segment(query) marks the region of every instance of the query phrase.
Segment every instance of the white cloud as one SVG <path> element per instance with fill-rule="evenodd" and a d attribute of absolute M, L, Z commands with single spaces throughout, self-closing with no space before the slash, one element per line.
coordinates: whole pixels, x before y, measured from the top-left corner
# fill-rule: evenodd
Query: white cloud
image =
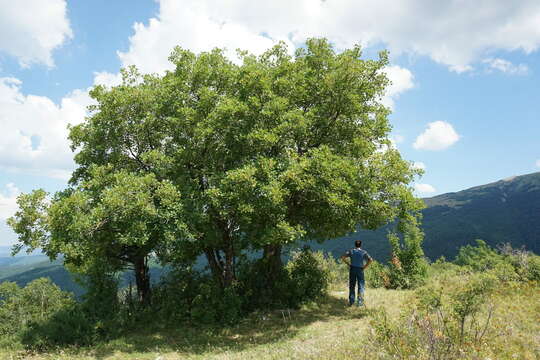
<path fill-rule="evenodd" d="M 497 58 L 489 58 L 482 61 L 488 65 L 488 71 L 496 70 L 505 73 L 513 75 L 524 75 L 528 73 L 529 69 L 527 65 L 523 64 L 514 65 L 512 62 L 503 59 Z"/>
<path fill-rule="evenodd" d="M 123 65 L 135 65 L 144 73 L 162 72 L 171 68 L 168 58 L 172 49 L 178 45 L 196 52 L 206 51 L 216 47 L 227 49 L 227 55 L 234 59 L 238 48 L 249 51 L 256 54 L 260 54 L 280 40 L 290 43 L 286 35 L 270 38 L 240 22 L 230 21 L 226 18 L 214 15 L 212 8 L 219 5 L 202 1 L 187 1 L 161 0 L 160 5 L 160 11 L 157 17 L 150 19 L 148 25 L 134 23 L 134 34 L 130 39 L 130 46 L 128 51 L 118 53 Z"/>
<path fill-rule="evenodd" d="M 524 0 L 517 2 L 501 0 L 455 1 L 404 0 L 400 1 L 388 0 L 373 1 L 367 0 L 303 0 L 293 1 L 277 0 L 270 2 L 243 0 L 218 1 L 212 0 L 160 0 L 159 14 L 146 25 L 138 23 L 134 26 L 135 34 L 131 37 L 129 51 L 119 54 L 124 64 L 136 64 L 146 72 L 160 71 L 167 68 L 166 56 L 175 44 L 197 51 L 204 50 L 215 46 L 226 47 L 233 51 L 237 46 L 257 53 L 268 47 L 272 39 L 286 39 L 297 45 L 303 42 L 307 37 L 326 36 L 339 47 L 348 47 L 357 43 L 364 45 L 382 44 L 395 54 L 404 53 L 415 55 L 424 55 L 456 72 L 470 71 L 473 66 L 495 50 L 531 52 L 536 51 L 540 45 L 540 3 L 536 0 Z"/>
<path fill-rule="evenodd" d="M 391 82 L 390 86 L 387 89 L 385 96 L 382 100 L 383 104 L 393 110 L 395 106 L 394 101 L 398 98 L 400 94 L 414 87 L 414 77 L 412 73 L 407 69 L 396 65 L 392 65 L 385 68 L 386 75 Z"/>
<path fill-rule="evenodd" d="M 159 14 L 145 25 L 141 23 L 134 23 L 134 34 L 130 38 L 130 46 L 127 52 L 118 52 L 123 66 L 135 65 L 144 73 L 160 73 L 173 67 L 167 60 L 171 50 L 178 45 L 196 52 L 207 51 L 216 47 L 227 49 L 226 53 L 230 59 L 236 60 L 236 49 L 247 50 L 255 54 L 260 54 L 278 41 L 286 41 L 291 52 L 309 36 L 326 36 L 325 31 L 313 30 L 330 26 L 325 22 L 342 21 L 337 17 L 331 20 L 324 17 L 325 5 L 319 0 L 314 1 L 306 0 L 292 3 L 283 1 L 279 1 L 269 4 L 240 1 L 228 2 L 226 7 L 222 2 L 208 1 L 185 1 L 161 0 Z M 386 67 L 385 72 L 392 83 L 389 87 L 385 96 L 382 100 L 383 104 L 393 110 L 395 100 L 400 94 L 414 86 L 413 75 L 409 70 L 396 65 Z M 354 41 L 346 42 L 338 41 L 338 46 L 352 46 L 361 39 L 355 36 Z M 101 82 L 109 83 L 105 77 L 120 77 L 112 74 L 98 73 Z M 251 20 L 264 14 L 263 22 L 259 24 Z M 331 31 L 328 35 L 332 41 L 338 40 L 340 35 L 333 36 Z M 340 4 L 332 4 L 339 8 Z"/>
<path fill-rule="evenodd" d="M 17 205 L 16 201 L 17 197 L 20 193 L 19 189 L 12 183 L 8 183 L 5 187 L 5 191 L 0 191 L 0 221 L 2 222 L 13 215 L 17 209 Z"/>
<path fill-rule="evenodd" d="M 0 132 L 0 169 L 15 172 L 21 172 L 46 176 L 63 179 L 68 178 L 73 166 L 72 154 L 67 138 L 67 125 L 80 123 L 86 115 L 86 106 L 92 103 L 87 91 L 76 90 L 64 97 L 58 105 L 45 96 L 25 95 L 21 92 L 21 81 L 14 78 L 0 78 L 0 122 L 2 126 L 2 132 Z"/>
<path fill-rule="evenodd" d="M 539 167 L 540 169 L 540 159 L 536 160 L 536 163 L 535 163 L 537 167 Z"/>
<path fill-rule="evenodd" d="M 442 150 L 447 148 L 459 140 L 460 137 L 454 129 L 452 125 L 443 121 L 434 121 L 436 122 L 429 123 L 427 129 L 417 137 L 413 145 L 414 149 L 433 150 Z"/>
<path fill-rule="evenodd" d="M 413 162 L 412 167 L 416 169 L 426 170 L 426 165 L 422 162 Z"/>
<path fill-rule="evenodd" d="M 421 183 L 417 183 L 416 185 L 415 183 L 415 190 L 420 193 L 432 193 L 436 192 L 436 190 L 432 185 L 428 184 Z"/>
<path fill-rule="evenodd" d="M 121 84 L 122 80 L 121 74 L 119 73 L 115 74 L 107 72 L 95 72 L 94 75 L 94 85 L 102 85 L 106 87 L 111 87 L 116 86 Z"/>
<path fill-rule="evenodd" d="M 21 66 L 26 67 L 34 63 L 41 63 L 50 67 L 54 65 L 52 51 L 62 45 L 65 41 L 73 36 L 69 21 L 67 17 L 67 6 L 65 0 L 26 0 L 22 1 L 6 0 L 0 0 L 0 52 L 4 52 L 17 58 Z"/>

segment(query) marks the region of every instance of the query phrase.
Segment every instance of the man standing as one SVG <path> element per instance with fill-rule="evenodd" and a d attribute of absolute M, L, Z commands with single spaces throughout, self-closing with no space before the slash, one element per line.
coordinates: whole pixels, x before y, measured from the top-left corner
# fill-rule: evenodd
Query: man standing
<path fill-rule="evenodd" d="M 352 306 L 355 302 L 355 289 L 357 281 L 358 283 L 358 294 L 357 298 L 358 300 L 357 305 L 360 306 L 364 305 L 365 280 L 364 275 L 364 270 L 370 265 L 373 260 L 366 251 L 361 248 L 362 240 L 355 240 L 355 248 L 347 251 L 341 258 L 342 261 L 349 265 L 349 306 Z"/>

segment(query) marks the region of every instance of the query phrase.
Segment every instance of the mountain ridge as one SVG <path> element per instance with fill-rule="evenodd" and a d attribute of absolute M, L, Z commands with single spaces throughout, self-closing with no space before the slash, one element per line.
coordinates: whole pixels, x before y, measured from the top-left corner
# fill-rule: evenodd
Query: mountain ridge
<path fill-rule="evenodd" d="M 456 192 L 450 192 L 422 199 L 427 206 L 422 212 L 422 228 L 425 234 L 424 247 L 425 254 L 433 260 L 442 255 L 448 258 L 453 258 L 460 247 L 469 244 L 474 244 L 476 239 L 482 239 L 494 248 L 505 242 L 519 248 L 523 247 L 536 253 L 540 253 L 540 171 L 528 174 L 508 177 L 491 183 L 476 186 Z M 393 226 L 387 225 L 374 231 L 361 230 L 340 238 L 329 240 L 321 244 L 308 242 L 311 248 L 330 251 L 337 257 L 353 245 L 354 239 L 361 239 L 365 248 L 380 261 L 384 261 L 390 257 L 390 249 L 386 236 Z"/>

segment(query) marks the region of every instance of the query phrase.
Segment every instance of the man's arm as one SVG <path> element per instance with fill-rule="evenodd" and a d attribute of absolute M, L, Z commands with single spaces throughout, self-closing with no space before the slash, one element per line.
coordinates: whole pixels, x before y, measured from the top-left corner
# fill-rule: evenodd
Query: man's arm
<path fill-rule="evenodd" d="M 373 261 L 374 260 L 370 257 L 369 256 L 367 262 L 363 267 L 363 269 L 366 269 Z"/>
<path fill-rule="evenodd" d="M 346 255 L 342 255 L 340 259 L 345 263 L 350 266 L 351 265 L 349 259 L 350 258 Z"/>

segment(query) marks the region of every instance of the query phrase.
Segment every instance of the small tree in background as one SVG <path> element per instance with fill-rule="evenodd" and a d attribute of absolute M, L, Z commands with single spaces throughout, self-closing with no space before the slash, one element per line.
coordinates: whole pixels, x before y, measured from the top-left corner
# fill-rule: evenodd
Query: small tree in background
<path fill-rule="evenodd" d="M 406 221 L 401 221 L 398 225 L 398 230 L 402 236 L 398 236 L 396 233 L 389 233 L 388 238 L 391 246 L 392 256 L 387 268 L 386 277 L 386 287 L 393 288 L 413 288 L 423 284 L 427 275 L 428 265 L 422 247 L 423 237 L 423 233 L 418 226 L 417 219 L 413 217 L 409 217 Z"/>

